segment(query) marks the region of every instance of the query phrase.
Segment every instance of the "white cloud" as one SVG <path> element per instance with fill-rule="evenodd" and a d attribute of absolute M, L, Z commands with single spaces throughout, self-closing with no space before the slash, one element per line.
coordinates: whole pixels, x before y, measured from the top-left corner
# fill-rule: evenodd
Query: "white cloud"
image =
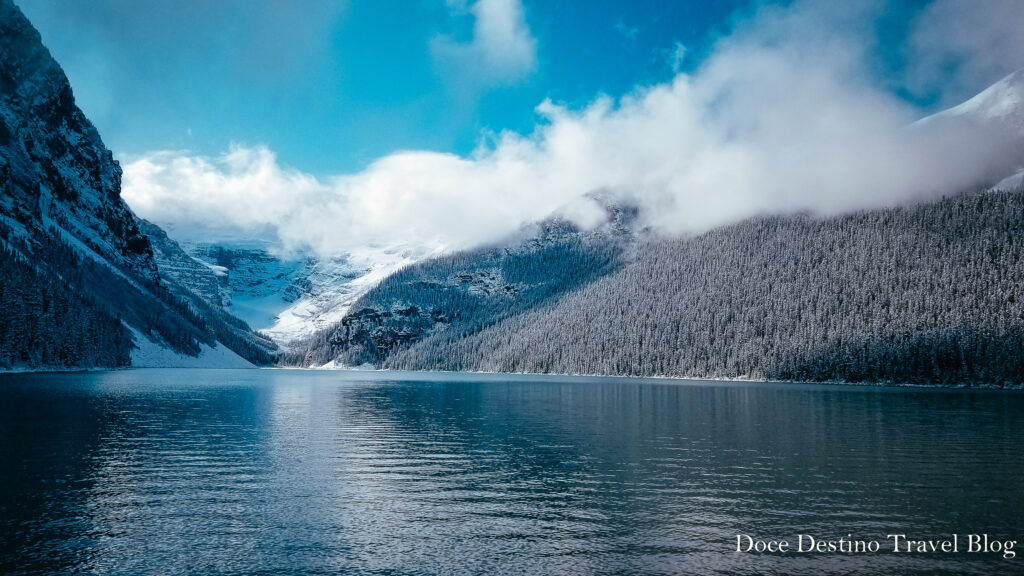
<path fill-rule="evenodd" d="M 683 43 L 676 41 L 671 48 L 665 51 L 666 59 L 671 70 L 676 74 L 677 74 L 681 71 L 683 62 L 685 61 L 687 50 L 686 46 Z"/>
<path fill-rule="evenodd" d="M 431 44 L 432 53 L 443 65 L 453 67 L 457 73 L 467 77 L 499 83 L 507 83 L 521 80 L 533 72 L 537 65 L 536 42 L 525 20 L 524 8 L 519 0 L 478 0 L 465 9 L 461 3 L 451 4 L 454 12 L 466 11 L 474 17 L 473 35 L 471 41 L 459 42 L 448 36 L 437 36 Z"/>
<path fill-rule="evenodd" d="M 403 243 L 461 248 L 499 239 L 566 206 L 579 207 L 588 193 L 601 190 L 637 201 L 648 224 L 665 233 L 696 233 L 754 215 L 809 211 L 822 214 L 889 205 L 952 193 L 996 176 L 1014 162 L 1002 142 L 975 125 L 954 123 L 908 128 L 916 112 L 890 94 L 875 87 L 861 64 L 863 47 L 854 36 L 821 29 L 820 2 L 785 11 L 770 9 L 723 41 L 695 73 L 678 75 L 670 82 L 641 89 L 617 102 L 601 97 L 583 110 L 570 110 L 545 101 L 537 109 L 543 120 L 530 136 L 502 133 L 493 145 L 467 157 L 427 152 L 402 152 L 382 158 L 360 173 L 320 179 L 280 166 L 266 148 L 236 147 L 219 159 L 164 152 L 125 162 L 124 197 L 142 217 L 173 226 L 177 237 L 203 238 L 218 230 L 265 230 L 287 247 L 308 246 L 326 256 L 370 244 Z"/>

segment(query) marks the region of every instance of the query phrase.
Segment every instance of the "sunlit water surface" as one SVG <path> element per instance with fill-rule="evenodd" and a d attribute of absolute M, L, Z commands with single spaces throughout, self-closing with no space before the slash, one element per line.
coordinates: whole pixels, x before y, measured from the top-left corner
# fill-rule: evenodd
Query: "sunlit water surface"
<path fill-rule="evenodd" d="M 930 539 L 974 532 L 1024 541 L 1024 396 L 1015 393 L 606 379 L 264 370 L 139 370 L 108 373 L 0 376 L 0 573 L 134 574 L 621 574 L 1024 573 L 1024 544 L 1012 561 L 997 554 L 737 554 L 736 534 L 795 540 L 797 534 L 884 540 L 893 531 Z"/>

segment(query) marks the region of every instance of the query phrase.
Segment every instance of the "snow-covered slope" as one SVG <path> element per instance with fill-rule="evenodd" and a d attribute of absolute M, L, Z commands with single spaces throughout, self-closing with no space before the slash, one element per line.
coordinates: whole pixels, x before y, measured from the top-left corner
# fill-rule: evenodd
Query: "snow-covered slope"
<path fill-rule="evenodd" d="M 223 307 L 256 328 L 264 328 L 270 325 L 277 313 L 305 292 L 307 284 L 305 280 L 310 264 L 304 256 L 282 258 L 274 255 L 268 243 L 252 241 L 242 242 L 221 241 L 214 243 L 183 243 L 182 248 L 197 262 L 201 262 L 213 273 L 219 273 L 224 291 L 220 299 Z"/>
<path fill-rule="evenodd" d="M 979 123 L 996 126 L 1020 138 L 1024 138 L 1024 68 L 1010 74 L 965 102 L 924 119 L 920 123 L 927 123 L 953 119 L 966 119 Z"/>
<path fill-rule="evenodd" d="M 135 346 L 131 352 L 131 366 L 138 368 L 254 368 L 254 365 L 223 345 L 217 345 L 214 349 L 204 344 L 200 344 L 200 352 L 194 356 L 183 354 L 156 343 L 138 331 L 133 329 L 132 332 Z"/>
<path fill-rule="evenodd" d="M 1018 161 L 1012 172 L 994 185 L 993 189 L 1016 190 L 1024 183 L 1024 68 L 1011 74 L 965 102 L 931 117 L 938 121 L 957 118 L 964 119 L 1000 133 L 1010 148 L 1016 150 Z"/>
<path fill-rule="evenodd" d="M 278 342 L 287 344 L 306 337 L 338 322 L 346 315 L 353 303 L 395 271 L 437 253 L 433 251 L 393 248 L 379 249 L 369 248 L 344 256 L 326 260 L 314 260 L 309 268 L 307 277 L 308 285 L 307 291 L 276 314 L 273 323 L 262 330 Z"/>
<path fill-rule="evenodd" d="M 913 128 L 934 144 L 948 146 L 959 154 L 979 154 L 973 161 L 984 167 L 982 181 L 977 183 L 1005 190 L 1017 189 L 1024 175 L 1024 69 L 1010 74 L 963 103 L 922 119 L 914 123 Z M 982 141 L 986 146 L 982 149 L 975 146 Z"/>
<path fill-rule="evenodd" d="M 212 304 L 221 307 L 230 304 L 230 291 L 227 272 L 221 267 L 206 263 L 183 252 L 178 244 L 168 237 L 165 231 L 144 219 L 139 219 L 140 228 L 150 240 L 158 266 L 164 278 L 171 278 Z"/>
<path fill-rule="evenodd" d="M 1011 191 L 1020 189 L 1024 183 L 1024 169 L 1020 169 L 1012 175 L 1008 176 L 993 186 L 992 188 L 996 190 L 1007 190 Z"/>
<path fill-rule="evenodd" d="M 277 347 L 270 339 L 263 335 L 253 332 L 245 321 L 231 315 L 225 308 L 231 302 L 231 292 L 228 271 L 223 267 L 207 263 L 186 253 L 177 242 L 169 238 L 163 230 L 145 220 L 140 220 L 140 226 L 150 239 L 154 254 L 166 285 L 173 294 L 189 304 L 191 308 L 203 317 L 218 339 L 250 362 L 268 364 L 273 362 Z"/>

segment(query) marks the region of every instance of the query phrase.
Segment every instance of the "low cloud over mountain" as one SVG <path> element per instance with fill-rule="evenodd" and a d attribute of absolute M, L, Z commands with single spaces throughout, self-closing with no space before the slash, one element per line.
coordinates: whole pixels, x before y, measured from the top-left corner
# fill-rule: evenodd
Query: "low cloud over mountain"
<path fill-rule="evenodd" d="M 999 122 L 978 122 L 973 117 L 913 125 L 923 110 L 896 95 L 892 79 L 879 79 L 873 47 L 882 6 L 864 2 L 853 8 L 825 2 L 799 2 L 788 8 L 767 7 L 742 20 L 717 43 L 699 67 L 661 84 L 639 87 L 620 99 L 599 96 L 580 110 L 544 100 L 537 108 L 539 123 L 530 135 L 505 132 L 467 157 L 429 151 L 401 151 L 379 159 L 358 173 L 318 177 L 281 165 L 268 147 L 237 144 L 220 157 L 197 156 L 185 151 L 163 151 L 125 159 L 124 197 L 141 216 L 172 228 L 178 239 L 257 232 L 287 249 L 308 247 L 324 256 L 383 241 L 468 247 L 500 238 L 559 210 L 585 224 L 594 221 L 596 208 L 584 199 L 595 190 L 636 201 L 647 224 L 667 234 L 696 233 L 758 214 L 800 212 L 831 214 L 933 198 L 980 184 L 992 184 L 1019 167 L 1019 134 L 1004 130 Z M 993 33 L 1008 25 L 994 9 L 976 31 L 988 40 L 970 43 L 971 30 L 962 33 L 954 58 L 959 78 L 974 79 L 1021 64 L 1017 36 Z M 914 20 L 913 46 L 923 46 L 957 14 L 956 2 L 940 2 Z M 1011 77 L 1006 82 L 1011 100 L 1024 84 Z M 983 60 L 975 56 L 972 46 L 990 56 Z M 907 77 L 902 85 L 924 80 Z"/>

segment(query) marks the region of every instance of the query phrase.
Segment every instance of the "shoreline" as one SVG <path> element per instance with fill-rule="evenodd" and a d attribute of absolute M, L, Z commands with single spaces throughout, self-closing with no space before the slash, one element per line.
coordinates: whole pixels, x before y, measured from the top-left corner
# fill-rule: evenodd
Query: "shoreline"
<path fill-rule="evenodd" d="M 262 370 L 297 371 L 329 374 L 333 373 L 350 375 L 357 373 L 375 379 L 386 379 L 390 376 L 404 375 L 409 380 L 434 381 L 444 378 L 470 379 L 483 376 L 489 379 L 500 379 L 504 377 L 527 378 L 543 380 L 582 380 L 627 381 L 666 384 L 695 385 L 700 383 L 731 385 L 758 385 L 797 387 L 820 386 L 837 389 L 918 389 L 959 391 L 1024 392 L 1024 386 L 1002 386 L 990 384 L 966 384 L 952 385 L 884 382 L 812 381 L 782 380 L 737 377 L 661 376 L 635 376 L 597 374 L 574 374 L 518 372 L 415 370 L 369 369 L 334 367 L 328 368 L 284 366 L 257 366 L 249 368 L 217 367 L 129 367 L 30 367 L 0 368 L 0 376 L 11 374 L 77 374 L 107 372 L 158 370 Z"/>

